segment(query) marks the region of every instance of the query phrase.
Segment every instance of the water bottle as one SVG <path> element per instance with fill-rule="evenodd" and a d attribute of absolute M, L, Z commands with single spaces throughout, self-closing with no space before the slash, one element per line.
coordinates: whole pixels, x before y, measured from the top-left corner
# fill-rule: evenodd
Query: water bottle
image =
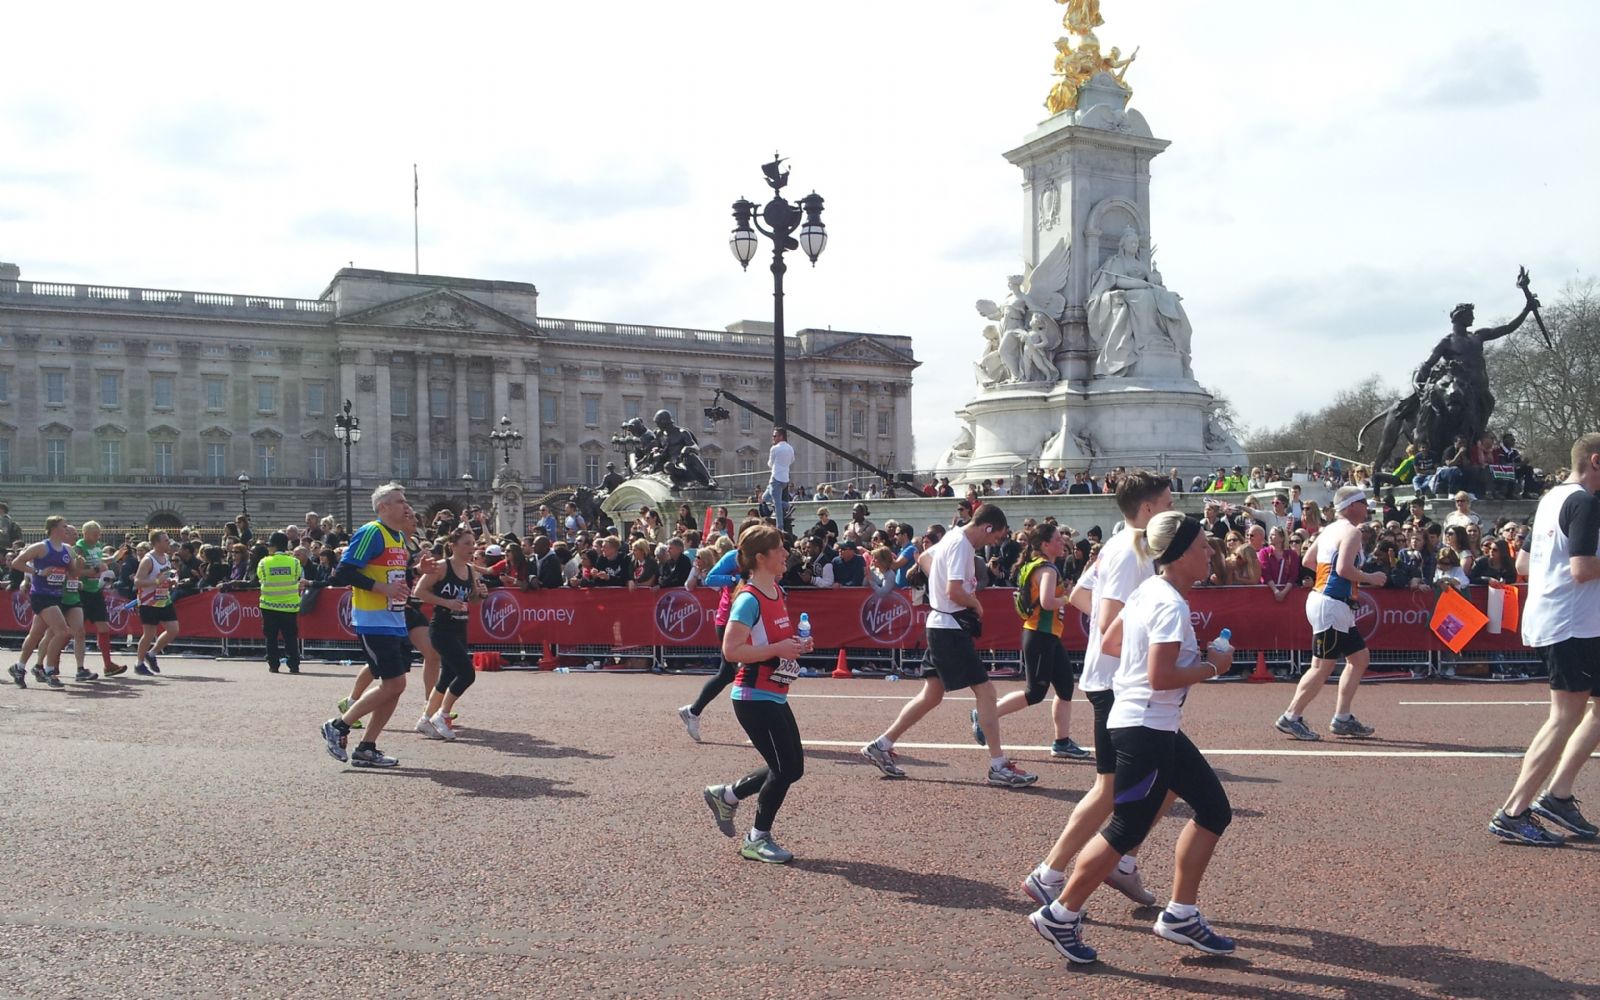
<path fill-rule="evenodd" d="M 352 660 L 348 659 L 342 659 L 339 664 L 343 667 L 349 667 L 353 665 Z"/>
<path fill-rule="evenodd" d="M 572 670 L 568 667 L 565 666 L 555 667 L 554 672 L 560 674 L 569 674 Z"/>
<path fill-rule="evenodd" d="M 886 676 L 885 680 L 892 682 L 896 682 L 900 680 L 899 674 L 892 673 Z"/>
<path fill-rule="evenodd" d="M 1224 628 L 1217 637 L 1210 645 L 1210 649 L 1222 654 L 1226 654 L 1231 652 L 1233 648 L 1230 641 L 1231 635 L 1231 629 Z"/>
<path fill-rule="evenodd" d="M 811 624 L 808 613 L 802 612 L 799 617 L 797 631 L 797 637 L 801 642 L 811 639 L 812 633 Z"/>

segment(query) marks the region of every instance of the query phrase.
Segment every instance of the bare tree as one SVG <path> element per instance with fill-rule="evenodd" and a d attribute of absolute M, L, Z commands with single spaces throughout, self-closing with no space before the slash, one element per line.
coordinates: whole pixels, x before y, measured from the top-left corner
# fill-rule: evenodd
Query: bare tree
<path fill-rule="evenodd" d="M 1297 413 L 1287 424 L 1277 428 L 1265 428 L 1249 433 L 1242 443 L 1254 463 L 1262 464 L 1256 456 L 1274 452 L 1315 449 L 1354 459 L 1362 457 L 1356 452 L 1356 437 L 1362 426 L 1389 405 L 1397 395 L 1383 383 L 1379 375 L 1373 374 L 1353 387 L 1340 391 L 1328 405 L 1317 411 Z M 1270 460 L 1279 465 L 1286 464 L 1280 456 Z"/>
<path fill-rule="evenodd" d="M 1600 290 L 1594 280 L 1565 285 L 1558 299 L 1541 310 L 1555 347 L 1549 347 L 1531 322 L 1515 335 L 1490 344 L 1486 355 L 1491 383 L 1497 402 L 1490 426 L 1498 432 L 1511 429 L 1516 435 L 1525 460 L 1551 474 L 1566 465 L 1573 440 L 1585 433 L 1600 430 Z"/>

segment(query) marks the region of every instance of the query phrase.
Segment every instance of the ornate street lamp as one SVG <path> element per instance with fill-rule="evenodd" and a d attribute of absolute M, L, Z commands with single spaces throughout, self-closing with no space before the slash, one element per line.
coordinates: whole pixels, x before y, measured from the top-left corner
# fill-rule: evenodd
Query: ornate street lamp
<path fill-rule="evenodd" d="M 756 231 L 768 237 L 774 245 L 771 269 L 774 279 L 774 392 L 773 411 L 775 428 L 787 428 L 783 302 L 784 252 L 800 248 L 814 264 L 827 244 L 826 230 L 821 220 L 824 199 L 813 191 L 796 205 L 782 198 L 781 191 L 788 181 L 788 171 L 779 169 L 783 160 L 775 154 L 775 160 L 762 166 L 766 182 L 774 190 L 775 197 L 760 209 L 760 219 L 766 223 L 766 229 L 754 218 L 758 206 L 742 197 L 732 205 L 736 224 L 729 241 L 731 251 L 745 270 L 754 257 L 758 244 Z M 799 240 L 789 235 L 799 228 Z"/>
<path fill-rule="evenodd" d="M 466 514 L 471 505 L 475 480 L 474 476 L 469 472 L 465 472 L 459 477 L 461 482 L 464 493 L 464 498 L 462 512 L 462 519 L 465 520 Z"/>
<path fill-rule="evenodd" d="M 494 446 L 503 449 L 504 465 L 510 466 L 510 450 L 521 443 L 523 439 L 523 434 L 514 428 L 508 416 L 503 415 L 498 422 L 498 429 L 491 432 L 489 436 Z"/>
<path fill-rule="evenodd" d="M 360 421 L 352 412 L 352 402 L 348 398 L 343 402 L 342 412 L 335 415 L 335 436 L 344 446 L 344 488 L 346 513 L 345 528 L 346 533 L 354 531 L 353 520 L 351 465 L 351 448 L 361 439 Z"/>
<path fill-rule="evenodd" d="M 241 497 L 241 511 L 242 515 L 248 517 L 247 495 L 250 488 L 251 479 L 247 474 L 241 473 L 237 478 L 238 487 Z"/>

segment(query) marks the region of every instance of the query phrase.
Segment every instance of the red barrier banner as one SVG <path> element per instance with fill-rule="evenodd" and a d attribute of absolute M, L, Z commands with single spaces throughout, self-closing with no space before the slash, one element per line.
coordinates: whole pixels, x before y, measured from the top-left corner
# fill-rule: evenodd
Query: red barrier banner
<path fill-rule="evenodd" d="M 475 606 L 468 637 L 473 644 L 583 644 L 613 646 L 717 646 L 714 620 L 719 594 L 713 589 L 635 590 L 608 588 L 532 591 L 495 590 Z M 928 607 L 913 605 L 906 591 L 877 595 L 858 587 L 826 590 L 794 589 L 787 596 L 792 613 L 809 612 L 818 648 L 908 648 L 921 646 Z M 1189 599 L 1196 634 L 1203 645 L 1228 627 L 1236 649 L 1308 650 L 1313 638 L 1303 610 L 1307 590 L 1295 589 L 1279 603 L 1265 587 L 1196 588 Z M 1369 648 L 1401 651 L 1439 651 L 1445 647 L 1429 629 L 1435 598 L 1432 590 L 1362 590 L 1355 620 Z M 210 592 L 177 599 L 180 634 L 206 638 L 258 639 L 262 636 L 256 591 Z M 328 589 L 314 595 L 301 615 L 300 634 L 307 640 L 354 640 L 348 589 Z M 1009 588 L 981 591 L 985 627 L 977 645 L 987 649 L 1014 650 L 1020 647 L 1020 631 Z M 33 619 L 27 600 L 15 592 L 0 599 L 0 633 L 25 631 Z M 1484 629 L 1471 640 L 1468 651 L 1525 649 L 1515 631 L 1493 634 Z M 138 634 L 138 613 L 114 596 L 107 601 L 115 633 Z M 1085 648 L 1087 623 L 1084 616 L 1069 612 L 1064 643 L 1072 651 Z M 1486 588 L 1473 588 L 1468 595 L 1475 608 L 1487 606 Z"/>

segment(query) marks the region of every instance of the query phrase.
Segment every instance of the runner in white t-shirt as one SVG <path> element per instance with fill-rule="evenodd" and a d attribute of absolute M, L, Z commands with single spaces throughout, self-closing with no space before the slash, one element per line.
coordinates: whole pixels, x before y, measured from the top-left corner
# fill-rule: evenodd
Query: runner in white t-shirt
<path fill-rule="evenodd" d="M 1105 831 L 1081 851 L 1060 898 L 1030 915 L 1029 922 L 1061 955 L 1076 963 L 1094 962 L 1098 955 L 1082 939 L 1082 914 L 1092 892 L 1114 872 L 1120 860 L 1141 844 L 1161 814 L 1169 792 L 1186 800 L 1194 814 L 1177 841 L 1172 899 L 1152 928 L 1158 936 L 1215 955 L 1233 954 L 1236 943 L 1212 930 L 1197 908 L 1198 889 L 1218 841 L 1231 821 L 1231 805 L 1214 771 L 1179 726 L 1187 688 L 1231 670 L 1233 653 L 1213 650 L 1203 659 L 1191 622 L 1187 596 L 1193 585 L 1209 576 L 1211 551 L 1202 522 L 1174 511 L 1156 515 L 1137 537 L 1141 555 L 1152 556 L 1161 573 L 1140 583 L 1101 638 L 1103 646 L 1121 650 L 1113 678 L 1114 702 L 1107 727 L 1116 751 L 1113 816 Z"/>
<path fill-rule="evenodd" d="M 1062 892 L 1067 866 L 1111 816 L 1116 755 L 1106 726 L 1114 699 L 1112 681 L 1119 659 L 1115 653 L 1102 651 L 1102 637 L 1139 585 L 1154 575 L 1154 567 L 1148 556 L 1140 556 L 1134 545 L 1153 516 L 1173 509 L 1169 478 L 1144 470 L 1135 470 L 1118 483 L 1117 502 L 1129 529 L 1114 534 L 1102 548 L 1099 557 L 1080 578 L 1068 601 L 1090 617 L 1084 670 L 1078 684 L 1094 710 L 1096 780 L 1090 791 L 1079 801 L 1046 859 L 1023 879 L 1022 888 L 1033 900 L 1047 905 Z M 1156 898 L 1143 887 L 1134 856 L 1127 857 L 1108 878 L 1109 883 L 1140 905 L 1151 905 Z"/>
<path fill-rule="evenodd" d="M 941 702 L 945 692 L 971 688 L 991 756 L 987 783 L 1005 787 L 1022 787 L 1036 782 L 1038 776 L 1025 771 L 1009 759 L 1001 746 L 995 689 L 974 645 L 974 637 L 981 624 L 982 607 L 977 597 L 975 548 L 1001 542 L 1008 532 L 1006 514 L 993 504 L 984 504 L 969 523 L 946 533 L 941 541 L 917 558 L 927 578 L 930 609 L 926 626 L 927 648 L 924 666 L 934 668 L 918 695 L 904 705 L 893 724 L 880 737 L 862 748 L 861 755 L 889 777 L 905 777 L 905 771 L 896 764 L 893 743 Z"/>
<path fill-rule="evenodd" d="M 1600 432 L 1581 436 L 1571 448 L 1571 476 L 1540 499 L 1527 545 L 1518 553 L 1517 570 L 1528 577 L 1528 604 L 1522 614 L 1521 631 L 1525 644 L 1541 650 L 1549 669 L 1551 712 L 1531 743 L 1510 796 L 1488 826 L 1491 833 L 1507 841 L 1538 846 L 1559 846 L 1564 838 L 1545 830 L 1530 813 L 1557 825 L 1577 839 L 1594 839 L 1600 831 L 1579 812 L 1572 788 L 1578 772 L 1600 744 L 1600 496 Z"/>

